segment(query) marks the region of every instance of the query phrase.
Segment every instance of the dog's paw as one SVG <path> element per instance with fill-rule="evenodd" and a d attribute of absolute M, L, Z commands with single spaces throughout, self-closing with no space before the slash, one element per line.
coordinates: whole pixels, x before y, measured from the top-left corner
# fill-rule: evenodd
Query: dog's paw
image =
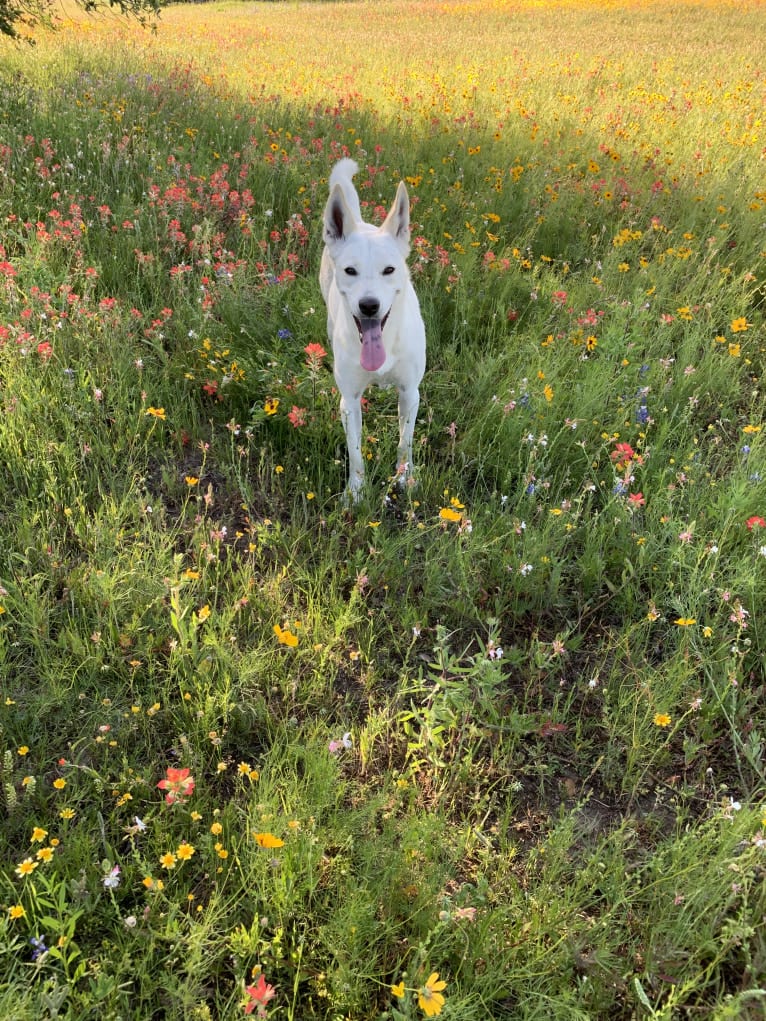
<path fill-rule="evenodd" d="M 344 493 L 343 500 L 344 506 L 349 507 L 355 506 L 360 502 L 363 493 L 364 481 L 364 477 L 357 477 L 349 480 L 347 487 Z"/>

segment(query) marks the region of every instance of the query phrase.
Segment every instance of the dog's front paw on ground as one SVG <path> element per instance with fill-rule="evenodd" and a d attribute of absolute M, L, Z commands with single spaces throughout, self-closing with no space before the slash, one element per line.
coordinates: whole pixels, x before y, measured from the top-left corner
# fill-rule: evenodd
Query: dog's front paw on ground
<path fill-rule="evenodd" d="M 354 508 L 361 502 L 364 490 L 364 479 L 358 479 L 353 482 L 350 480 L 348 485 L 344 491 L 342 501 L 345 508 Z"/>

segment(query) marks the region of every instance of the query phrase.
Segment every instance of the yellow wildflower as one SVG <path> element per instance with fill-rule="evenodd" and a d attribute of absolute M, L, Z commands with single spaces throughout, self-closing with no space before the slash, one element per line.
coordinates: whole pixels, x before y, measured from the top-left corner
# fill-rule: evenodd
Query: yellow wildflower
<path fill-rule="evenodd" d="M 293 648 L 298 645 L 298 637 L 289 630 L 289 628 L 282 629 L 278 624 L 274 624 L 274 631 L 280 643 Z"/>
<path fill-rule="evenodd" d="M 445 999 L 441 992 L 446 986 L 446 982 L 439 979 L 438 973 L 434 972 L 429 976 L 424 985 L 419 991 L 418 996 L 418 1005 L 427 1017 L 432 1017 L 440 1014 L 445 1003 Z"/>
<path fill-rule="evenodd" d="M 284 846 L 284 841 L 269 832 L 260 832 L 252 834 L 260 847 L 269 849 L 280 848 Z"/>
<path fill-rule="evenodd" d="M 439 513 L 439 517 L 443 520 L 450 522 L 458 522 L 462 520 L 462 515 L 451 507 L 443 507 Z"/>

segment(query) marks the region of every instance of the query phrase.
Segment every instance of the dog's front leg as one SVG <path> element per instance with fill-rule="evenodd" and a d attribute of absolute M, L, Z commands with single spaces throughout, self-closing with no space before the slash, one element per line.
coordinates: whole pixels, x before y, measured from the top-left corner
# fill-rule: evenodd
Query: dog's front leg
<path fill-rule="evenodd" d="M 348 490 L 353 502 L 358 502 L 364 480 L 364 467 L 361 449 L 362 427 L 361 392 L 348 399 L 345 395 L 341 395 L 340 408 L 341 418 L 346 436 L 349 460 L 349 467 Z"/>
<path fill-rule="evenodd" d="M 399 391 L 398 413 L 399 421 L 399 442 L 397 456 L 397 476 L 402 484 L 412 475 L 413 448 L 413 436 L 420 399 L 418 387 L 405 388 L 400 386 Z"/>

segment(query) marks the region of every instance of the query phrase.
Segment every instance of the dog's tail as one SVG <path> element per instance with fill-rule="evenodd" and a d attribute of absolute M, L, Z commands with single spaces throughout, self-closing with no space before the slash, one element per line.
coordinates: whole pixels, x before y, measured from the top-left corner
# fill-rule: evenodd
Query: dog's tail
<path fill-rule="evenodd" d="M 357 223 L 362 222 L 362 215 L 358 195 L 352 183 L 352 179 L 359 169 L 358 164 L 352 158 L 344 158 L 334 166 L 329 179 L 330 192 L 336 184 L 341 187 L 345 200 Z"/>

